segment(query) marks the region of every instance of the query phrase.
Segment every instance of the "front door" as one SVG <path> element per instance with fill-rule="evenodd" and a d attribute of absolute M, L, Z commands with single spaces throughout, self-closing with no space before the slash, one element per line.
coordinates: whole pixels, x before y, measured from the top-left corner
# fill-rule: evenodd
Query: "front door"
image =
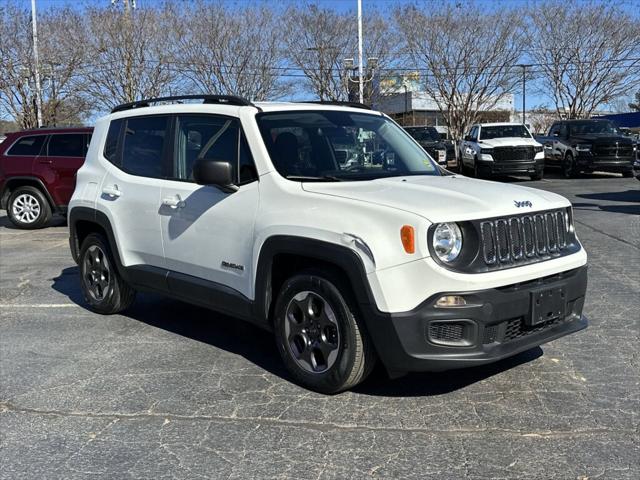
<path fill-rule="evenodd" d="M 174 140 L 172 179 L 166 181 L 162 190 L 162 202 L 161 215 L 163 242 L 168 269 L 197 279 L 201 279 L 228 287 L 249 298 L 252 294 L 251 274 L 254 224 L 259 200 L 259 184 L 251 155 L 237 118 L 213 115 L 186 114 L 176 116 Z M 232 193 L 225 192 L 214 186 L 202 186 L 194 182 L 192 173 L 194 162 L 203 158 L 232 162 L 239 189 Z"/>

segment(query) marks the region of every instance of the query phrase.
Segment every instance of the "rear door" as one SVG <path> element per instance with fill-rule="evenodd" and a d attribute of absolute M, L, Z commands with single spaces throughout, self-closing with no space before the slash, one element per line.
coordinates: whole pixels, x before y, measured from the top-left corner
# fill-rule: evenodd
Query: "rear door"
<path fill-rule="evenodd" d="M 165 267 L 159 210 L 160 210 L 162 185 L 167 174 L 166 161 L 170 115 L 156 115 L 154 116 L 138 116 L 112 121 L 109 128 L 104 148 L 102 153 L 106 172 L 100 187 L 100 194 L 97 200 L 97 208 L 108 216 L 113 228 L 122 262 L 126 267 L 136 267 L 136 272 L 142 275 L 152 267 L 152 273 L 162 273 L 157 269 Z"/>
<path fill-rule="evenodd" d="M 46 147 L 45 154 L 39 157 L 37 161 L 40 174 L 43 178 L 47 178 L 47 185 L 56 205 L 67 205 L 73 193 L 75 186 L 75 174 L 82 165 L 86 156 L 88 145 L 86 133 L 78 132 L 76 133 L 54 133 L 49 136 Z"/>
<path fill-rule="evenodd" d="M 2 157 L 2 162 L 0 166 L 2 170 L 2 176 L 9 177 L 33 176 L 33 167 L 35 162 L 43 150 L 46 142 L 47 134 L 40 134 L 38 135 L 29 135 L 21 136 L 13 140 L 9 137 L 3 142 L 2 147 L 8 148 Z M 5 145 L 4 142 L 13 142 L 11 145 Z"/>

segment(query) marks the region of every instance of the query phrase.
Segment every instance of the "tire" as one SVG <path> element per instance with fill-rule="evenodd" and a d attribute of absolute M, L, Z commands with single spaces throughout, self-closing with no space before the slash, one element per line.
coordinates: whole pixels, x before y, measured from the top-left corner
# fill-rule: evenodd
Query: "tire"
<path fill-rule="evenodd" d="M 478 158 L 474 158 L 473 167 L 473 176 L 478 179 L 484 178 L 479 167 L 477 159 Z"/>
<path fill-rule="evenodd" d="M 11 193 L 7 206 L 7 212 L 10 220 L 17 228 L 24 229 L 37 229 L 46 226 L 50 220 L 52 214 L 51 207 L 43 193 L 38 188 L 31 186 L 22 186 L 17 188 Z"/>
<path fill-rule="evenodd" d="M 85 238 L 80 249 L 79 262 L 81 288 L 85 299 L 92 311 L 102 314 L 114 314 L 126 310 L 135 300 L 135 290 L 126 283 L 119 273 L 108 243 L 101 234 L 92 233 Z"/>
<path fill-rule="evenodd" d="M 320 271 L 306 271 L 289 278 L 284 284 L 279 294 L 274 311 L 274 325 L 277 348 L 289 373 L 297 383 L 309 389 L 326 394 L 333 394 L 351 388 L 364 380 L 372 370 L 376 362 L 376 356 L 371 341 L 364 328 L 358 311 L 348 289 L 328 272 Z"/>
<path fill-rule="evenodd" d="M 622 176 L 625 178 L 630 178 L 634 176 L 634 172 L 633 169 L 627 169 L 622 172 Z"/>
<path fill-rule="evenodd" d="M 544 171 L 542 170 L 540 170 L 535 173 L 530 175 L 531 180 L 536 181 L 542 180 L 544 175 Z"/>
<path fill-rule="evenodd" d="M 562 172 L 564 177 L 568 179 L 573 178 L 577 178 L 578 175 L 572 153 L 568 152 L 565 156 L 562 166 Z"/>

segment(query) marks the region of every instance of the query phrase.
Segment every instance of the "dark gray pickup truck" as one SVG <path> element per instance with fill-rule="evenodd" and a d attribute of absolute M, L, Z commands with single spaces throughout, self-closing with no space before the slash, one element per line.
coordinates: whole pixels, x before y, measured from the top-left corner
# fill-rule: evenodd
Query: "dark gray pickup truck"
<path fill-rule="evenodd" d="M 539 136 L 535 139 L 544 146 L 545 158 L 545 167 L 556 166 L 561 167 L 564 176 L 568 178 L 576 177 L 580 172 L 604 171 L 621 173 L 625 177 L 633 177 L 633 167 L 637 148 L 629 137 L 624 136 L 611 120 L 589 119 L 591 120 L 568 120 L 555 122 L 551 127 L 547 136 Z"/>

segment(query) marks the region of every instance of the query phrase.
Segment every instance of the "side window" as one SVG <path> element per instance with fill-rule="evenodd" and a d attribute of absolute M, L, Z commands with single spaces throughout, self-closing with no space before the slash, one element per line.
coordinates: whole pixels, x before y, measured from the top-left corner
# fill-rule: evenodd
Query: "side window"
<path fill-rule="evenodd" d="M 239 183 L 244 184 L 249 183 L 258 179 L 258 174 L 246 139 L 243 133 L 241 133 L 239 157 Z"/>
<path fill-rule="evenodd" d="M 134 117 L 127 119 L 124 134 L 122 151 L 121 168 L 128 173 L 135 175 L 154 178 L 163 178 L 163 161 L 162 157 L 165 144 L 168 120 L 168 116 L 150 116 L 148 117 Z"/>
<path fill-rule="evenodd" d="M 37 136 L 29 136 L 21 138 L 11 147 L 7 153 L 7 155 L 24 156 L 35 156 L 39 155 L 46 137 L 45 135 L 39 135 Z"/>
<path fill-rule="evenodd" d="M 560 124 L 553 124 L 549 131 L 549 136 L 553 136 L 557 134 L 558 133 L 560 128 Z"/>
<path fill-rule="evenodd" d="M 565 138 L 568 137 L 568 127 L 566 123 L 562 123 L 564 124 L 561 124 L 559 129 L 560 135 L 561 138 Z"/>
<path fill-rule="evenodd" d="M 207 159 L 232 162 L 233 167 L 233 176 L 238 183 L 247 183 L 258 178 L 249 149 L 237 119 L 212 115 L 178 115 L 176 127 L 175 148 L 173 171 L 173 179 L 193 181 L 193 166 L 198 159 Z"/>
<path fill-rule="evenodd" d="M 106 159 L 110 162 L 115 164 L 119 166 L 120 162 L 116 159 L 118 143 L 119 138 L 122 124 L 123 124 L 123 120 L 120 120 L 111 121 L 108 131 L 105 143 L 103 154 Z"/>
<path fill-rule="evenodd" d="M 84 157 L 86 152 L 85 147 L 85 134 L 54 134 L 50 136 L 47 148 L 47 155 L 54 157 Z"/>
<path fill-rule="evenodd" d="M 476 140 L 478 136 L 478 127 L 476 126 L 474 126 L 471 130 L 470 134 L 469 135 L 473 138 L 471 139 Z"/>

